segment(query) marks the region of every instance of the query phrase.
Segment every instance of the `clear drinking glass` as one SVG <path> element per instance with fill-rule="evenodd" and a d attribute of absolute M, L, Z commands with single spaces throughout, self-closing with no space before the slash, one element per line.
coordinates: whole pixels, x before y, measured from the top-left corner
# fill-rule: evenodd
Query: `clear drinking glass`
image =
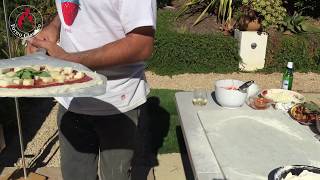
<path fill-rule="evenodd" d="M 206 105 L 208 101 L 207 97 L 207 93 L 205 88 L 198 88 L 194 89 L 193 93 L 193 97 L 192 102 L 194 105 L 202 106 Z"/>

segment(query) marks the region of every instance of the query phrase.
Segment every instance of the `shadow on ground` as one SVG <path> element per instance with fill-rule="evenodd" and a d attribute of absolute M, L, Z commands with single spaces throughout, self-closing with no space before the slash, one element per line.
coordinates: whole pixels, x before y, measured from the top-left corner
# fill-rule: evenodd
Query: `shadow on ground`
<path fill-rule="evenodd" d="M 18 129 L 16 121 L 14 102 L 12 98 L 2 98 L 0 101 L 0 118 L 2 123 L 6 122 L 5 125 L 5 135 L 7 147 L 0 155 L 0 171 L 1 173 L 4 167 L 13 167 L 18 160 L 21 156 L 19 142 Z M 48 115 L 55 104 L 51 98 L 19 98 L 19 104 L 21 115 L 22 125 L 22 129 L 24 137 L 24 147 L 33 139 L 37 132 L 40 128 Z M 54 144 L 58 139 L 56 135 L 48 140 L 46 148 L 42 151 L 41 156 L 37 157 L 36 162 L 35 160 L 31 165 L 36 168 L 45 166 L 45 164 L 40 163 L 46 156 Z M 35 155 L 29 154 L 24 155 L 29 158 Z"/>
<path fill-rule="evenodd" d="M 149 97 L 147 102 L 148 108 L 148 112 L 150 116 L 150 130 L 151 134 L 152 152 L 157 155 L 159 150 L 163 145 L 165 137 L 167 137 L 169 131 L 170 123 L 170 114 L 164 108 L 160 106 L 160 99 L 157 97 Z"/>
<path fill-rule="evenodd" d="M 152 96 L 147 99 L 147 109 L 146 114 L 147 112 L 149 118 L 140 119 L 138 124 L 139 134 L 142 135 L 140 139 L 143 139 L 144 143 L 141 147 L 140 145 L 136 147 L 133 161 L 133 167 L 139 167 L 143 166 L 149 168 L 149 169 L 158 165 L 159 164 L 157 157 L 160 148 L 163 146 L 165 137 L 167 137 L 169 131 L 170 123 L 170 113 L 165 110 L 160 104 L 160 100 L 157 96 Z"/>
<path fill-rule="evenodd" d="M 158 153 L 159 149 L 163 146 L 164 140 L 168 135 L 171 123 L 170 120 L 171 119 L 170 114 L 167 110 L 160 106 L 160 99 L 157 97 L 152 97 L 148 98 L 148 108 L 150 116 L 151 116 L 150 121 L 150 128 L 152 140 L 152 149 L 155 156 L 155 158 Z M 175 132 L 179 147 L 179 150 L 181 154 L 181 159 L 182 159 L 186 180 L 194 180 L 194 178 L 191 167 L 183 137 L 182 131 L 180 126 L 175 127 Z M 158 161 L 156 162 L 157 164 L 155 165 L 158 165 Z"/>

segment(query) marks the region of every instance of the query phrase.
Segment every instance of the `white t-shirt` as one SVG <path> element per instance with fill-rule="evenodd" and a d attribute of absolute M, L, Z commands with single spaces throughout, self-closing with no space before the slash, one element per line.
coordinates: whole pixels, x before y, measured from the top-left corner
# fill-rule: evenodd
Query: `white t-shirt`
<path fill-rule="evenodd" d="M 156 26 L 156 0 L 80 0 L 80 8 L 72 26 L 66 26 L 62 13 L 60 0 L 56 0 L 57 8 L 61 22 L 60 46 L 68 52 L 75 52 L 88 50 L 96 48 L 123 38 L 135 28 L 145 26 Z M 131 110 L 146 102 L 146 96 L 149 92 L 149 88 L 145 79 L 144 70 L 145 66 L 143 60 L 139 63 L 112 67 L 97 71 L 99 73 L 105 75 L 108 79 L 106 88 L 106 92 L 104 95 L 92 98 L 82 98 L 62 97 L 56 98 L 65 108 L 77 113 L 93 115 L 105 115 L 116 114 Z"/>

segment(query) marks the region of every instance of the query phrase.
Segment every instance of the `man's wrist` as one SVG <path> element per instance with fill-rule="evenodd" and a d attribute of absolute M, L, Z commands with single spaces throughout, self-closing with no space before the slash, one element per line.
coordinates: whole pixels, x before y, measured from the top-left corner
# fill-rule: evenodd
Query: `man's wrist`
<path fill-rule="evenodd" d="M 82 64 L 80 61 L 80 59 L 78 53 L 70 53 L 66 52 L 62 58 L 62 59 L 73 62 L 77 63 Z"/>

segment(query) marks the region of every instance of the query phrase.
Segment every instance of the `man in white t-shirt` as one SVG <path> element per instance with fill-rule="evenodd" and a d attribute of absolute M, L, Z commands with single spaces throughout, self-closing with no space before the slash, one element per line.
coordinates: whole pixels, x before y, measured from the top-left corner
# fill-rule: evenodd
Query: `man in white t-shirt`
<path fill-rule="evenodd" d="M 145 103 L 149 89 L 144 74 L 144 61 L 150 57 L 153 51 L 154 35 L 156 23 L 156 0 L 96 0 L 92 1 L 80 0 L 56 0 L 58 14 L 53 20 L 37 37 L 30 40 L 27 49 L 30 54 L 38 48 L 45 48 L 50 56 L 82 64 L 106 76 L 108 80 L 105 94 L 94 98 L 56 98 L 61 105 L 59 110 L 58 121 L 61 152 L 61 163 L 63 178 L 67 180 L 97 180 L 98 160 L 100 164 L 100 178 L 106 180 L 119 180 L 131 178 L 128 176 L 132 163 L 133 149 L 137 148 L 139 152 L 145 152 L 146 144 L 136 143 L 144 141 L 147 130 L 138 131 L 137 124 L 147 119 Z"/>

